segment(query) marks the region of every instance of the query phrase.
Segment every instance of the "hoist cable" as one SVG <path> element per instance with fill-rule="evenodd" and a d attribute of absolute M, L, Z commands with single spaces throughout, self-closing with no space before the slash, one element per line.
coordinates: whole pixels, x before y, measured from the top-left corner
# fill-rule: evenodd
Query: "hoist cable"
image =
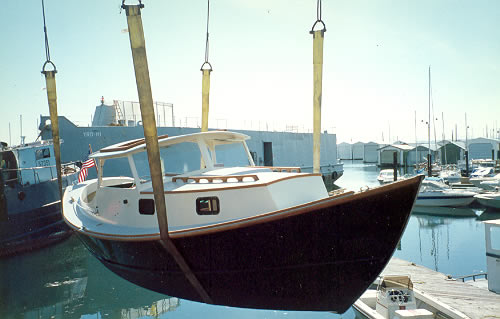
<path fill-rule="evenodd" d="M 42 71 L 45 71 L 45 68 L 47 64 L 51 64 L 53 66 L 54 70 L 55 71 L 56 71 L 56 67 L 55 66 L 50 59 L 50 51 L 48 38 L 48 34 L 46 24 L 45 12 L 44 5 L 44 0 L 41 1 L 42 5 L 42 11 L 43 19 L 45 47 L 46 60 L 44 64 L 43 63 Z"/>
<path fill-rule="evenodd" d="M 205 62 L 208 62 L 209 50 L 209 18 L 210 2 L 211 1 L 207 0 L 207 15 L 206 32 L 206 39 L 205 56 Z"/>
<path fill-rule="evenodd" d="M 207 0 L 207 11 L 206 30 L 206 34 L 205 53 L 205 58 L 204 62 L 201 67 L 200 70 L 204 70 L 203 69 L 206 64 L 209 66 L 209 70 L 212 71 L 212 67 L 209 61 L 208 62 L 209 56 L 209 27 L 210 7 L 210 0 Z"/>
<path fill-rule="evenodd" d="M 322 2 L 323 1 L 319 0 L 317 2 L 317 19 L 314 23 L 311 29 L 311 33 L 313 32 L 316 25 L 316 24 L 320 23 L 324 26 L 323 27 L 322 31 L 326 31 L 326 26 L 324 22 L 322 20 Z"/>

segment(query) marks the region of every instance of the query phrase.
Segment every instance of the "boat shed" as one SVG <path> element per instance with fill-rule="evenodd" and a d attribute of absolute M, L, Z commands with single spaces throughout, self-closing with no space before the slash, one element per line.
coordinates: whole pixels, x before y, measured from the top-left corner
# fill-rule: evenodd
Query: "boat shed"
<path fill-rule="evenodd" d="M 468 151 L 470 160 L 475 159 L 499 159 L 499 149 L 500 141 L 495 139 L 483 138 L 476 138 L 468 141 L 467 146 Z"/>
<path fill-rule="evenodd" d="M 415 147 L 414 145 L 413 148 L 408 152 L 407 161 L 407 165 L 412 166 L 413 166 L 417 163 L 422 163 L 426 161 L 427 161 L 427 157 L 429 153 L 429 151 L 428 144 L 419 144 Z M 435 150 L 432 145 L 431 148 L 431 154 L 433 161 L 436 153 Z"/>
<path fill-rule="evenodd" d="M 352 148 L 352 144 L 344 142 L 338 144 L 337 147 L 338 158 L 342 160 L 351 160 L 353 159 Z"/>
<path fill-rule="evenodd" d="M 387 145 L 378 149 L 378 166 L 382 167 L 393 166 L 393 154 L 397 152 L 397 162 L 398 166 L 403 166 L 406 164 L 409 152 L 415 147 L 407 144 L 390 144 L 392 145 Z"/>
<path fill-rule="evenodd" d="M 363 160 L 364 158 L 364 145 L 366 145 L 362 142 L 357 142 L 352 145 L 352 159 L 355 160 Z"/>
<path fill-rule="evenodd" d="M 377 143 L 373 142 L 369 142 L 364 144 L 363 162 L 368 163 L 377 163 L 378 161 L 378 150 L 381 146 Z"/>
<path fill-rule="evenodd" d="M 441 160 L 440 162 L 444 165 L 449 164 L 458 164 L 458 161 L 465 158 L 465 143 L 458 141 L 445 141 L 439 144 L 443 144 L 438 148 L 439 155 Z"/>

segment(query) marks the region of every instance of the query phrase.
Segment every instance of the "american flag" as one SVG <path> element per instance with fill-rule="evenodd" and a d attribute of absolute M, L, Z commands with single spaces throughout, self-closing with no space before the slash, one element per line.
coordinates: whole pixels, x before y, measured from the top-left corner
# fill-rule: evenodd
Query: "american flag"
<path fill-rule="evenodd" d="M 82 163 L 82 165 L 78 178 L 78 183 L 85 181 L 88 175 L 88 169 L 96 166 L 95 161 L 94 159 L 88 159 Z M 90 146 L 89 147 L 89 154 L 91 153 Z"/>

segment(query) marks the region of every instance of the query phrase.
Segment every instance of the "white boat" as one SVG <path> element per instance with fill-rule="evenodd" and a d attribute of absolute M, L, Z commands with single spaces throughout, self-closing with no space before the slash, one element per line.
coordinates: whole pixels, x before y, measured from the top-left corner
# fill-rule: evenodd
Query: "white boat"
<path fill-rule="evenodd" d="M 500 209 L 500 192 L 492 192 L 490 193 L 486 193 L 475 195 L 475 197 L 479 202 L 480 204 L 491 208 Z"/>
<path fill-rule="evenodd" d="M 479 186 L 481 182 L 490 180 L 494 179 L 496 175 L 493 167 L 479 167 L 474 170 L 470 175 L 469 179 L 470 183 L 471 183 L 477 187 L 479 187 Z"/>
<path fill-rule="evenodd" d="M 492 183 L 491 184 L 493 188 L 496 184 L 500 182 L 500 173 L 496 174 L 494 173 L 493 168 L 482 168 L 481 170 L 480 168 L 481 175 L 477 174 L 472 177 L 472 174 L 469 182 L 478 187 L 486 189 L 491 189 L 490 185 L 490 183 L 484 183 L 487 182 L 494 182 Z"/>
<path fill-rule="evenodd" d="M 493 180 L 484 181 L 480 183 L 479 187 L 482 189 L 490 191 L 496 190 L 500 191 L 500 175 L 499 173 L 498 177 Z"/>
<path fill-rule="evenodd" d="M 384 184 L 393 182 L 394 180 L 394 169 L 385 169 L 381 170 L 377 178 L 380 184 Z M 398 171 L 397 172 L 397 179 L 400 179 L 400 175 Z"/>
<path fill-rule="evenodd" d="M 430 178 L 426 178 L 422 183 L 421 187 L 417 196 L 415 206 L 444 206 L 451 207 L 466 206 L 470 204 L 474 201 L 474 197 L 478 193 L 462 189 L 454 189 L 440 181 Z"/>
<path fill-rule="evenodd" d="M 109 269 L 131 282 L 154 291 L 185 299 L 246 308 L 332 311 L 343 313 L 374 280 L 390 259 L 407 223 L 423 176 L 419 176 L 362 191 L 333 194 L 327 192 L 320 174 L 302 173 L 299 168 L 256 167 L 245 141 L 250 137 L 244 134 L 225 131 L 211 131 L 158 139 L 168 220 L 168 233 L 171 243 L 177 247 L 208 296 L 204 296 L 188 282 L 176 259 L 164 247 L 155 210 L 155 200 L 163 194 L 154 193 L 150 179 L 145 140 L 139 139 L 107 147 L 90 156 L 98 161 L 98 178 L 68 187 L 63 198 L 63 217 L 91 252 Z M 114 160 L 129 162 L 129 176 L 103 177 L 107 168 Z"/>
<path fill-rule="evenodd" d="M 446 184 L 458 183 L 461 179 L 461 174 L 457 167 L 445 167 L 439 172 L 438 177 L 442 178 Z"/>
<path fill-rule="evenodd" d="M 425 294 L 414 287 L 411 279 L 407 276 L 384 276 L 375 282 L 353 305 L 354 310 L 360 313 L 364 316 L 370 319 L 408 319 L 412 318 L 425 319 L 443 318 L 450 319 L 463 319 L 468 318 L 466 315 L 450 307 L 434 298 L 430 294 Z"/>

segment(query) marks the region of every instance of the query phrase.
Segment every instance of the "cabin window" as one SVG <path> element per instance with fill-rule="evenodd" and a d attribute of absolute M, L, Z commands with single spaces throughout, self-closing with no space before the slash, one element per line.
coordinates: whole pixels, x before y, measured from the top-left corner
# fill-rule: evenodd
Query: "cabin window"
<path fill-rule="evenodd" d="M 219 214 L 220 210 L 220 208 L 219 201 L 217 197 L 203 197 L 201 198 L 197 198 L 196 201 L 196 210 L 199 215 L 215 215 Z"/>
<path fill-rule="evenodd" d="M 231 144 L 223 144 L 215 145 L 215 151 L 216 155 L 217 163 L 222 164 L 227 167 L 236 166 L 249 166 L 249 160 L 245 149 L 243 143 L 233 143 Z"/>
<path fill-rule="evenodd" d="M 45 158 L 49 158 L 50 156 L 50 149 L 48 148 L 41 148 L 43 149 L 39 149 L 35 150 L 35 154 L 36 160 L 44 159 Z"/>
<path fill-rule="evenodd" d="M 155 211 L 155 204 L 153 199 L 139 199 L 139 213 L 145 215 L 153 215 Z"/>

